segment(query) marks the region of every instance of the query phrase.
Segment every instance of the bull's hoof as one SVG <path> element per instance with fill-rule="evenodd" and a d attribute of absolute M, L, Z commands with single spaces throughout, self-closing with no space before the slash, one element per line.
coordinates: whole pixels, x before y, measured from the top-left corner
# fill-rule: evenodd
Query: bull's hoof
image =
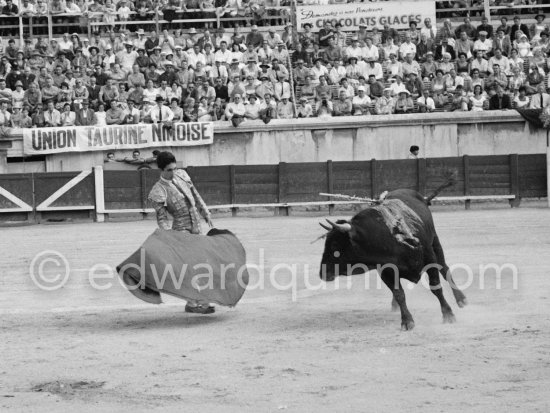
<path fill-rule="evenodd" d="M 463 299 L 457 300 L 457 306 L 458 304 L 459 308 L 461 308 L 465 307 L 467 304 L 467 299 L 464 297 Z"/>
<path fill-rule="evenodd" d="M 404 331 L 409 331 L 413 329 L 414 329 L 415 325 L 414 321 L 412 320 L 408 321 L 406 321 L 402 322 L 401 326 L 401 330 Z"/>
<path fill-rule="evenodd" d="M 443 323 L 447 323 L 451 324 L 456 322 L 456 319 L 453 313 L 449 313 L 447 314 L 443 314 Z"/>

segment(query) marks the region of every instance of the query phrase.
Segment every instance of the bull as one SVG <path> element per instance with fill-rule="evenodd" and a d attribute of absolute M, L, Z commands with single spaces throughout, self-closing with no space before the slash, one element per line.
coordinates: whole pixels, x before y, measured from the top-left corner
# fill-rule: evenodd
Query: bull
<path fill-rule="evenodd" d="M 320 277 L 326 281 L 332 281 L 338 276 L 346 276 L 365 273 L 369 270 L 376 269 L 385 285 L 390 289 L 393 295 L 392 308 L 401 312 L 401 330 L 410 330 L 414 328 L 414 320 L 406 305 L 405 294 L 401 284 L 401 278 L 417 284 L 424 272 L 428 273 L 430 289 L 439 301 L 445 324 L 455 322 L 455 316 L 444 296 L 440 281 L 440 272 L 451 286 L 456 301 L 459 307 L 466 305 L 466 297 L 456 285 L 445 261 L 444 253 L 436 232 L 431 212 L 428 207 L 435 194 L 426 199 L 417 191 L 406 189 L 390 191 L 378 205 L 369 207 L 359 212 L 349 220 L 327 221 L 330 226 L 320 223 L 327 231 L 324 250 L 321 262 Z"/>

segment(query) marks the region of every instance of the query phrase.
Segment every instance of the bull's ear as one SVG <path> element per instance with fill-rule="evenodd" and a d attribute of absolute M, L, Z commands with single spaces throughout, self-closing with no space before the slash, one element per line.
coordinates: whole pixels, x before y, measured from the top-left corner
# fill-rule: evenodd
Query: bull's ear
<path fill-rule="evenodd" d="M 332 229 L 332 228 L 326 225 L 321 222 L 318 224 L 323 228 L 328 231 L 331 231 Z"/>
<path fill-rule="evenodd" d="M 332 227 L 333 228 L 340 232 L 347 233 L 351 230 L 351 225 L 349 222 L 341 223 L 335 223 L 327 219 L 327 221 Z"/>

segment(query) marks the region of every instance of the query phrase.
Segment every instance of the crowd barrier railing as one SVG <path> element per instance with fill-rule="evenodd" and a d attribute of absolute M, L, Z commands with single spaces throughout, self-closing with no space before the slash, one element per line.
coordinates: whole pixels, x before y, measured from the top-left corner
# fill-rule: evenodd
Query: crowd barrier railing
<path fill-rule="evenodd" d="M 413 189 L 428 195 L 443 182 L 451 171 L 457 181 L 436 199 L 441 202 L 458 201 L 465 202 L 467 209 L 472 201 L 497 200 L 508 200 L 512 206 L 518 206 L 522 197 L 547 197 L 546 154 L 474 156 L 418 159 L 353 161 L 334 161 L 307 163 L 284 163 L 265 165 L 236 165 L 188 167 L 187 171 L 211 210 L 231 210 L 234 216 L 240 208 L 273 208 L 277 215 L 288 215 L 291 209 L 297 207 L 328 207 L 328 214 L 332 213 L 338 204 L 366 204 L 356 200 L 345 201 L 320 195 L 321 193 L 351 195 L 374 199 L 384 191 L 402 188 Z M 103 221 L 111 214 L 129 213 L 146 214 L 154 212 L 147 200 L 148 193 L 161 174 L 157 169 L 125 170 L 105 170 L 103 166 L 97 166 L 92 169 L 80 172 L 0 174 L 0 220 L 15 216 L 33 221 L 47 220 L 48 214 L 70 213 L 93 217 L 98 221 Z"/>

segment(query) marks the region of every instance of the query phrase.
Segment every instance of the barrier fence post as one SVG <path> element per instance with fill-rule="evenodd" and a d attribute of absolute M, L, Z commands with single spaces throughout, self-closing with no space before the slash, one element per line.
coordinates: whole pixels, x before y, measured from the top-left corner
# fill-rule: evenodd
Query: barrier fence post
<path fill-rule="evenodd" d="M 371 159 L 371 196 L 372 200 L 377 198 L 378 189 L 377 180 L 376 165 L 376 161 L 373 157 L 373 159 Z"/>
<path fill-rule="evenodd" d="M 469 158 L 468 154 L 463 156 L 464 178 L 464 195 L 466 196 L 470 195 L 470 173 Z M 465 200 L 465 209 L 469 210 L 471 205 L 471 201 L 468 199 L 469 200 Z"/>
<path fill-rule="evenodd" d="M 490 2 L 490 0 L 484 0 L 484 12 L 485 16 L 488 20 L 489 24 L 491 23 Z"/>
<path fill-rule="evenodd" d="M 287 186 L 287 180 L 286 176 L 287 170 L 285 162 L 280 162 L 278 166 L 278 203 L 282 203 L 286 202 Z M 275 215 L 282 215 L 289 216 L 289 207 L 284 207 L 282 206 L 275 209 Z"/>
<path fill-rule="evenodd" d="M 98 222 L 105 222 L 105 210 L 104 189 L 104 185 L 103 166 L 94 166 L 94 182 L 95 204 L 96 208 L 95 210 L 96 214 L 95 221 Z"/>
<path fill-rule="evenodd" d="M 333 167 L 333 161 L 328 159 L 327 164 L 327 193 L 334 193 L 334 186 Z M 334 204 L 329 204 L 329 215 L 333 215 L 335 206 Z M 329 197 L 329 201 L 331 201 L 334 199 L 331 197 Z"/>
<path fill-rule="evenodd" d="M 235 172 L 235 165 L 230 165 L 229 169 L 230 175 L 230 204 L 232 205 L 231 210 L 232 215 L 233 217 L 237 216 L 237 208 L 233 206 L 237 203 L 236 196 Z"/>
<path fill-rule="evenodd" d="M 547 178 L 547 200 L 548 206 L 550 209 L 550 130 L 547 130 L 547 145 L 546 158 Z"/>
<path fill-rule="evenodd" d="M 521 200 L 520 196 L 519 179 L 519 163 L 518 158 L 519 160 L 518 154 L 510 154 L 510 180 L 511 184 L 510 191 L 511 189 L 511 194 L 515 195 L 516 199 L 510 200 L 510 207 L 519 207 Z"/>
<path fill-rule="evenodd" d="M 418 192 L 424 195 L 426 194 L 426 159 L 424 158 L 418 158 L 417 161 L 417 180 Z"/>

